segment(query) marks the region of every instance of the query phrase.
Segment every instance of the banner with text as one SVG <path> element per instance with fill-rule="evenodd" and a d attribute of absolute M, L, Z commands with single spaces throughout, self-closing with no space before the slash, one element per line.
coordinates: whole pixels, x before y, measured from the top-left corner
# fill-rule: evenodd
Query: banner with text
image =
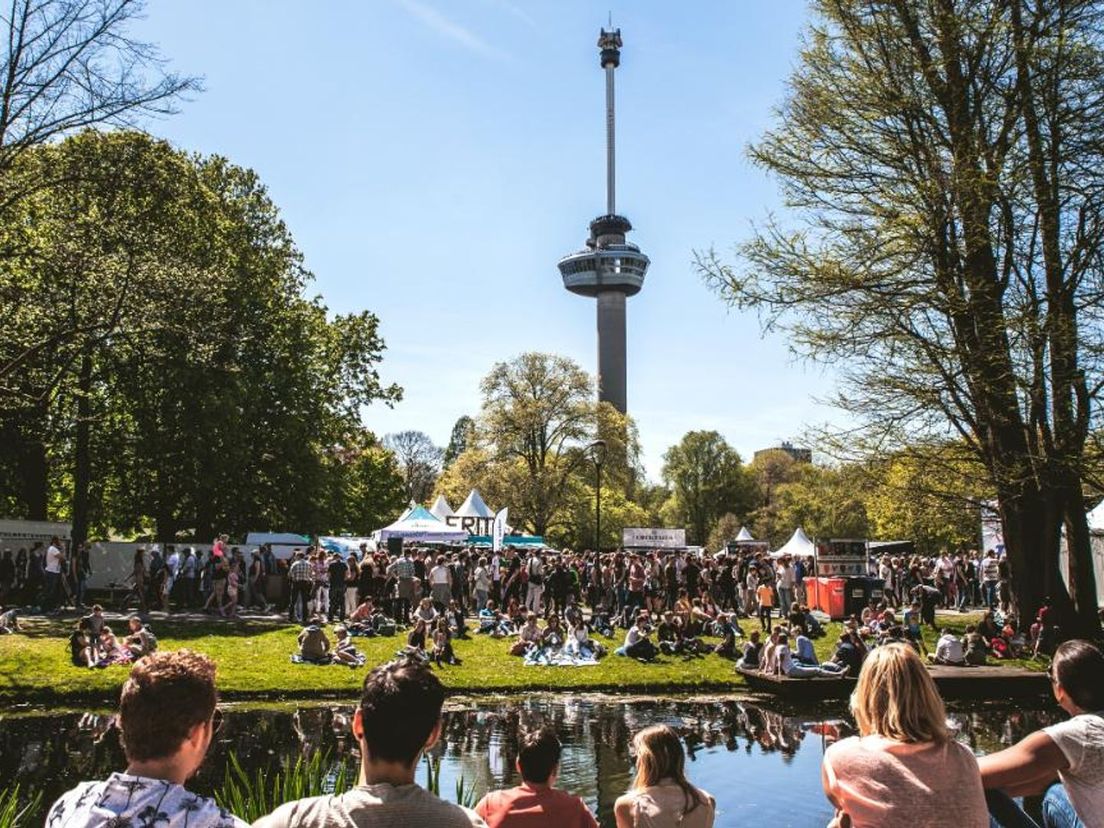
<path fill-rule="evenodd" d="M 628 548 L 643 548 L 662 549 L 681 548 L 686 546 L 685 535 L 685 529 L 645 528 L 623 528 L 622 546 Z"/>

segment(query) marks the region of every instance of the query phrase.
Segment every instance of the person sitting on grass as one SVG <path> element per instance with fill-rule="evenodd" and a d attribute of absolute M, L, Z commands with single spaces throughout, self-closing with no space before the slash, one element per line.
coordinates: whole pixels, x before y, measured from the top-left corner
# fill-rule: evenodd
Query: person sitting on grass
<path fill-rule="evenodd" d="M 128 619 L 129 634 L 125 640 L 125 645 L 135 660 L 155 651 L 158 643 L 156 637 L 136 614 Z"/>
<path fill-rule="evenodd" d="M 0 635 L 9 634 L 13 634 L 22 631 L 21 627 L 18 620 L 17 612 L 15 608 L 0 605 Z"/>
<path fill-rule="evenodd" d="M 559 616 L 552 612 L 548 617 L 546 627 L 542 634 L 541 641 L 541 647 L 555 651 L 560 649 L 566 641 L 566 631 L 562 625 Z"/>
<path fill-rule="evenodd" d="M 838 665 L 840 673 L 852 676 L 858 676 L 861 670 L 866 653 L 865 646 L 856 645 L 854 635 L 846 631 L 839 637 L 835 652 L 830 660 L 833 664 Z"/>
<path fill-rule="evenodd" d="M 455 599 L 450 599 L 447 612 L 448 622 L 452 631 L 453 636 L 460 639 L 464 639 L 468 638 L 464 612 Z"/>
<path fill-rule="evenodd" d="M 311 663 L 327 663 L 331 660 L 330 643 L 324 632 L 324 624 L 321 616 L 314 616 L 311 620 L 310 624 L 301 631 L 298 636 L 299 654 L 301 661 Z"/>
<path fill-rule="evenodd" d="M 1053 607 L 1053 603 L 1049 596 L 1044 599 L 1037 613 L 1035 622 L 1030 627 L 1030 645 L 1032 649 L 1032 657 L 1037 659 L 1041 655 L 1052 656 L 1060 640 L 1060 631 L 1055 620 L 1057 613 Z"/>
<path fill-rule="evenodd" d="M 951 825 L 961 828 L 988 828 L 989 820 L 977 761 L 967 747 L 956 742 L 948 728 L 945 707 L 932 678 L 917 653 L 905 644 L 891 644 L 874 649 L 862 669 L 850 705 L 860 735 L 841 740 L 826 749 L 822 763 L 822 788 L 837 814 L 831 825 L 858 828 L 904 828 Z"/>
<path fill-rule="evenodd" d="M 962 642 L 949 628 L 943 628 L 941 635 L 937 642 L 935 654 L 930 657 L 934 663 L 949 666 L 962 666 L 966 664 L 965 653 Z"/>
<path fill-rule="evenodd" d="M 554 731 L 546 726 L 536 731 L 522 734 L 515 766 L 522 779 L 522 784 L 512 789 L 488 792 L 475 807 L 476 813 L 486 821 L 488 828 L 597 828 L 598 824 L 582 799 L 554 788 L 559 772 L 562 747 Z"/>
<path fill-rule="evenodd" d="M 192 793 L 182 786 L 201 766 L 222 719 L 217 709 L 214 663 L 206 656 L 186 650 L 153 653 L 134 665 L 120 695 L 118 726 L 128 767 L 100 782 L 83 782 L 63 795 L 51 806 L 45 823 L 53 828 L 106 828 L 110 826 L 187 826 L 191 828 L 245 828 L 245 823 L 211 800 Z"/>
<path fill-rule="evenodd" d="M 1049 671 L 1053 694 L 1059 705 L 1072 718 L 1031 734 L 1013 746 L 977 759 L 993 824 L 999 828 L 1038 828 L 1038 824 L 1024 813 L 1011 797 L 1043 795 L 1042 812 L 1044 828 L 1081 828 L 1104 825 L 1104 660 L 1104 655 L 1097 646 L 1082 640 L 1072 640 L 1057 646 Z"/>
<path fill-rule="evenodd" d="M 312 825 L 345 828 L 376 826 L 433 826 L 437 828 L 484 828 L 484 821 L 472 811 L 439 798 L 416 784 L 415 777 L 423 753 L 434 746 L 441 736 L 443 726 L 441 712 L 445 697 L 444 687 L 428 666 L 408 659 L 398 659 L 372 669 L 365 678 L 362 695 L 352 723 L 352 733 L 358 744 L 361 761 L 359 783 L 345 792 L 307 798 L 283 804 L 272 813 L 254 823 L 255 828 L 307 828 Z"/>
<path fill-rule="evenodd" d="M 654 660 L 658 652 L 655 646 L 650 639 L 651 627 L 646 613 L 642 611 L 637 614 L 635 622 L 627 631 L 624 645 L 622 649 L 622 654 L 629 657 L 634 658 L 643 663 L 650 662 Z"/>
<path fill-rule="evenodd" d="M 433 633 L 433 659 L 439 668 L 444 663 L 457 666 L 462 663 L 455 655 L 451 641 L 451 634 L 447 618 L 443 617 L 437 620 L 436 628 Z"/>
<path fill-rule="evenodd" d="M 96 666 L 103 667 L 115 665 L 130 664 L 134 659 L 129 649 L 121 644 L 110 627 L 105 625 L 102 629 L 98 642 L 99 659 Z"/>
<path fill-rule="evenodd" d="M 434 624 L 440 616 L 435 607 L 432 598 L 426 597 L 421 600 L 413 615 L 414 620 L 423 620 L 427 626 Z"/>
<path fill-rule="evenodd" d="M 425 655 L 427 640 L 427 625 L 425 621 L 419 618 L 415 621 L 413 626 L 407 636 L 407 649 L 415 651 Z"/>
<path fill-rule="evenodd" d="M 683 627 L 672 611 L 668 610 L 664 612 L 662 617 L 656 629 L 656 635 L 660 651 L 669 655 L 677 654 L 683 652 Z"/>
<path fill-rule="evenodd" d="M 524 656 L 532 649 L 538 647 L 542 638 L 542 632 L 538 624 L 538 618 L 535 612 L 529 612 L 518 632 L 518 640 L 510 647 L 510 655 Z"/>
<path fill-rule="evenodd" d="M 742 632 L 738 624 L 736 612 L 727 614 L 723 613 L 719 615 L 717 623 L 720 633 L 721 641 L 713 647 L 712 652 L 724 658 L 733 659 L 737 657 L 737 645 L 736 638 L 738 633 L 742 636 Z"/>
<path fill-rule="evenodd" d="M 71 661 L 74 666 L 90 668 L 96 666 L 99 660 L 96 646 L 99 639 L 91 635 L 86 619 L 81 618 L 68 639 L 71 657 Z"/>
<path fill-rule="evenodd" d="M 575 657 L 583 657 L 592 656 L 596 659 L 603 657 L 606 651 L 602 645 L 589 637 L 589 631 L 584 621 L 580 618 L 575 621 L 569 632 L 564 648 L 565 652 Z"/>
<path fill-rule="evenodd" d="M 780 637 L 784 629 L 781 627 L 776 627 L 769 634 L 763 645 L 760 655 L 760 671 L 770 675 L 777 675 L 779 672 L 778 653 L 777 653 L 780 642 Z"/>
<path fill-rule="evenodd" d="M 363 600 L 354 608 L 353 612 L 349 614 L 347 627 L 349 632 L 366 637 L 375 637 L 377 633 L 375 626 L 375 617 L 376 613 L 373 600 L 370 596 L 365 596 Z"/>
<path fill-rule="evenodd" d="M 504 615 L 498 611 L 496 601 L 488 600 L 485 607 L 479 611 L 479 621 L 480 625 L 477 633 L 489 635 L 493 638 L 503 638 L 514 633 L 512 626 Z"/>
<path fill-rule="evenodd" d="M 365 657 L 356 649 L 346 626 L 339 624 L 334 627 L 335 642 L 333 653 L 333 660 L 338 663 L 347 665 L 355 668 L 365 663 Z"/>
<path fill-rule="evenodd" d="M 754 670 L 758 670 L 760 666 L 760 657 L 762 649 L 761 638 L 761 633 L 757 630 L 753 630 L 750 634 L 749 639 L 743 646 L 741 657 L 737 660 L 736 667 L 739 669 Z"/>
<path fill-rule="evenodd" d="M 964 657 L 967 664 L 978 666 L 985 666 L 988 649 L 987 643 L 984 638 L 978 633 L 975 625 L 968 625 L 965 630 L 964 642 L 965 648 L 965 652 Z"/>
<path fill-rule="evenodd" d="M 590 621 L 590 627 L 592 631 L 607 638 L 613 638 L 614 632 L 608 609 L 604 603 L 599 603 L 599 605 L 593 609 Z"/>

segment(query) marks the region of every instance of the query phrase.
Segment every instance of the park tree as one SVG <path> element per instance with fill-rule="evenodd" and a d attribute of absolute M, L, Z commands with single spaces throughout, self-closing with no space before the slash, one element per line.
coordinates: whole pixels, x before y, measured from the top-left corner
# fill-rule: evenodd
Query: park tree
<path fill-rule="evenodd" d="M 442 466 L 442 450 L 436 446 L 428 435 L 420 431 L 408 430 L 384 436 L 383 445 L 393 453 L 404 480 L 408 500 L 417 503 L 425 502 L 433 490 Z"/>
<path fill-rule="evenodd" d="M 992 498 L 986 471 L 961 444 L 946 444 L 940 451 L 935 447 L 924 447 L 919 451 L 903 450 L 884 460 L 868 464 L 863 470 L 869 482 L 863 499 L 873 537 L 885 540 L 903 539 L 913 541 L 921 552 L 934 555 L 942 549 L 973 548 L 978 544 L 981 508 Z"/>
<path fill-rule="evenodd" d="M 863 475 L 857 466 L 832 467 L 800 463 L 792 480 L 779 486 L 776 496 L 776 512 L 773 535 L 757 531 L 756 536 L 769 541 L 776 548 L 785 542 L 796 528 L 801 527 L 812 538 L 865 538 L 869 536 L 869 523 L 864 500 Z"/>
<path fill-rule="evenodd" d="M 907 0 L 815 0 L 813 18 L 776 125 L 751 149 L 752 159 L 779 179 L 792 222 L 769 220 L 740 249 L 742 264 L 730 265 L 711 252 L 698 257 L 705 279 L 735 306 L 757 308 L 767 325 L 787 331 L 797 351 L 837 365 L 842 379 L 839 401 L 858 426 L 851 443 L 867 457 L 958 438 L 985 470 L 997 497 L 1011 569 L 1013 595 L 1020 617 L 1033 617 L 1045 594 L 1052 596 L 1066 628 L 1083 635 L 1100 633 L 1083 487 L 1086 439 L 1099 425 L 1104 373 L 1101 332 L 1104 153 L 1104 75 L 1100 3 L 1075 0 L 912 3 Z M 1059 540 L 1064 528 L 1070 550 L 1070 588 L 1059 575 Z"/>
<path fill-rule="evenodd" d="M 691 431 L 665 453 L 662 477 L 671 490 L 671 497 L 664 513 L 679 525 L 686 527 L 690 542 L 705 544 L 710 529 L 722 515 L 730 511 L 739 516 L 748 514 L 756 505 L 757 493 L 753 479 L 744 467 L 738 454 L 717 431 Z"/>
<path fill-rule="evenodd" d="M 442 467 L 446 469 L 467 449 L 474 447 L 476 438 L 476 424 L 472 417 L 463 414 L 456 422 L 453 427 L 448 444 L 442 456 Z"/>
<path fill-rule="evenodd" d="M 756 453 L 749 467 L 759 489 L 759 505 L 752 518 L 758 534 L 765 538 L 774 538 L 778 536 L 779 531 L 787 531 L 785 526 L 779 526 L 778 519 L 779 505 L 777 496 L 782 485 L 795 481 L 801 469 L 791 454 L 781 449 L 770 449 Z"/>
<path fill-rule="evenodd" d="M 21 201 L 21 252 L 0 273 L 0 303 L 17 321 L 67 333 L 54 347 L 27 353 L 6 337 L 0 348 L 14 368 L 1 379 L 0 433 L 12 437 L 0 473 L 15 495 L 5 498 L 14 515 L 36 516 L 45 505 L 49 516 L 73 521 L 75 540 L 91 531 L 209 538 L 213 532 L 291 527 L 313 532 L 348 523 L 342 505 L 330 494 L 346 474 L 380 483 L 372 497 L 385 504 L 396 496 L 386 474 L 366 475 L 364 465 L 334 459 L 351 446 L 370 451 L 379 446 L 361 432 L 360 411 L 373 402 L 399 399 L 400 389 L 382 384 L 377 369 L 384 348 L 376 317 L 368 312 L 331 316 L 324 305 L 301 295 L 311 276 L 257 175 L 221 159 L 190 156 L 138 132 L 87 132 L 27 153 L 18 162 L 39 169 L 38 177 L 56 182 Z"/>
<path fill-rule="evenodd" d="M 716 521 L 711 529 L 705 545 L 709 550 L 718 550 L 724 548 L 728 542 L 734 540 L 744 524 L 735 514 L 729 512 L 724 514 Z"/>
<path fill-rule="evenodd" d="M 523 478 L 509 500 L 512 523 L 516 513 L 528 530 L 538 535 L 545 535 L 565 503 L 571 479 L 587 460 L 585 448 L 597 433 L 592 379 L 577 364 L 565 357 L 540 353 L 525 353 L 508 362 L 497 363 L 481 383 L 482 394 L 481 429 L 494 460 L 512 470 L 523 469 Z"/>

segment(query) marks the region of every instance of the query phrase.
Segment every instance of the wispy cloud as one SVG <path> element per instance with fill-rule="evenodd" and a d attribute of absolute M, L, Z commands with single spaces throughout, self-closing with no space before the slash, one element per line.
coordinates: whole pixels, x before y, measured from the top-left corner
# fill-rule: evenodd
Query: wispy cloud
<path fill-rule="evenodd" d="M 439 35 L 450 40 L 471 52 L 488 58 L 501 59 L 508 57 L 502 51 L 496 48 L 471 30 L 449 18 L 436 9 L 418 0 L 397 0 L 398 4 L 420 22 Z"/>
<path fill-rule="evenodd" d="M 524 9 L 510 0 L 485 0 L 483 1 L 494 7 L 505 11 L 516 18 L 520 20 L 533 29 L 540 29 L 537 21 Z"/>

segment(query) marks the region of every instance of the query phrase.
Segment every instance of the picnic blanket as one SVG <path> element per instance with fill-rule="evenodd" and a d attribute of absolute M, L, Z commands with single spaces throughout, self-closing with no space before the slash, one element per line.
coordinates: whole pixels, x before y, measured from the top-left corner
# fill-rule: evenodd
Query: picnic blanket
<path fill-rule="evenodd" d="M 328 665 L 333 663 L 332 657 L 328 655 L 320 659 L 305 659 L 299 654 L 293 654 L 290 658 L 291 662 L 295 664 L 322 665 Z"/>
<path fill-rule="evenodd" d="M 597 659 L 589 650 L 585 650 L 577 656 L 563 650 L 552 650 L 541 648 L 534 648 L 525 655 L 523 662 L 524 666 L 544 666 L 567 667 L 594 666 L 599 663 Z"/>

